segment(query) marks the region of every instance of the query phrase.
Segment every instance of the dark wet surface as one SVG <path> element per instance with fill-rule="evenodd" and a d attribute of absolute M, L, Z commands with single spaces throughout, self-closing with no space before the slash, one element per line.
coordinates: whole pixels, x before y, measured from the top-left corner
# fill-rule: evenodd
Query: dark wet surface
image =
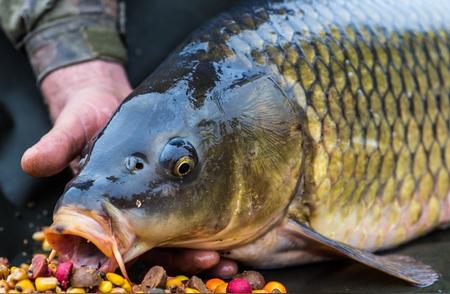
<path fill-rule="evenodd" d="M 24 56 L 16 52 L 2 34 L 0 40 L 1 65 L 0 70 L 0 193 L 6 194 L 18 202 L 29 202 L 26 206 L 18 208 L 0 199 L 0 255 L 10 257 L 15 263 L 28 259 L 33 246 L 31 235 L 40 227 L 49 223 L 54 204 L 70 177 L 68 172 L 46 180 L 31 178 L 20 171 L 20 156 L 26 148 L 38 139 L 50 126 L 44 106 L 35 85 L 34 79 Z M 344 261 L 339 261 L 264 272 L 265 277 L 285 283 L 291 292 L 335 293 L 368 292 L 378 293 L 391 292 L 401 293 L 424 292 L 450 292 L 450 230 L 432 233 L 393 252 L 411 255 L 435 267 L 443 275 L 437 284 L 423 289 L 410 287 L 402 282 L 356 264 Z M 179 44 L 190 31 L 218 12 L 237 1 L 215 0 L 179 1 L 156 1 L 134 0 L 128 2 L 128 14 L 129 71 L 131 82 L 135 86 L 147 76 L 175 46 Z"/>

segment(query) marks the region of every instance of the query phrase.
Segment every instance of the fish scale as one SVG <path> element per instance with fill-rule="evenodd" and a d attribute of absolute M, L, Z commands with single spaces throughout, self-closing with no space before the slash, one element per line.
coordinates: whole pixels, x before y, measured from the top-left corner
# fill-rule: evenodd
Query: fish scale
<path fill-rule="evenodd" d="M 289 212 L 292 218 L 308 220 L 312 228 L 328 237 L 361 248 L 372 250 L 391 247 L 423 234 L 449 220 L 450 118 L 449 22 L 445 20 L 450 12 L 449 2 L 443 1 L 287 1 L 273 4 L 264 9 L 257 9 L 246 14 L 231 13 L 222 19 L 222 32 L 212 40 L 225 40 L 212 43 L 209 35 L 204 40 L 209 42 L 209 47 L 227 47 L 233 57 L 257 67 L 268 68 L 287 94 L 296 100 L 306 114 L 304 130 L 311 142 L 304 158 L 305 181 L 304 192 L 293 201 Z"/>

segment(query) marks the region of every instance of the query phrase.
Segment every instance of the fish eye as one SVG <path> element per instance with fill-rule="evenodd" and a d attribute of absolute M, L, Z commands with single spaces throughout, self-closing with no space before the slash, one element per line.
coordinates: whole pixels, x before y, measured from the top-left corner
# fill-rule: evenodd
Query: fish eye
<path fill-rule="evenodd" d="M 173 172 L 174 175 L 180 177 L 184 176 L 188 174 L 193 170 L 195 166 L 195 162 L 194 161 L 191 157 L 187 156 L 184 156 L 178 160 L 175 165 Z"/>
<path fill-rule="evenodd" d="M 195 168 L 197 164 L 198 160 L 196 151 L 192 144 L 186 140 L 182 138 L 174 138 L 169 141 L 164 148 L 160 156 L 160 162 L 165 169 L 172 175 L 178 177 L 183 177 L 189 175 Z"/>

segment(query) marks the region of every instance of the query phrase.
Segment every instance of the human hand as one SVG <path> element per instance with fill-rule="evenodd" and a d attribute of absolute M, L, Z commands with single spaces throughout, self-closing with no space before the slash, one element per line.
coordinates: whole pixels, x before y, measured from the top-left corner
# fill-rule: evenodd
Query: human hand
<path fill-rule="evenodd" d="M 78 155 L 86 144 L 107 121 L 119 105 L 131 91 L 131 87 L 129 83 L 123 66 L 117 63 L 95 60 L 73 65 L 59 69 L 51 73 L 42 81 L 41 90 L 49 109 L 50 116 L 54 124 L 52 129 L 24 153 L 21 164 L 24 171 L 33 176 L 51 176 L 61 171 Z"/>

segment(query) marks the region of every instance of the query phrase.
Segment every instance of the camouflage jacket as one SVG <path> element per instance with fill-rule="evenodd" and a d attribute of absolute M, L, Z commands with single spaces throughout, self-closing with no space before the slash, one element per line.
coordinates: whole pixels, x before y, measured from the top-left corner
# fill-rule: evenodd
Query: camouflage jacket
<path fill-rule="evenodd" d="M 5 33 L 18 49 L 24 47 L 29 57 L 31 64 L 39 82 L 49 73 L 54 70 L 68 65 L 94 59 L 101 59 L 122 62 L 126 61 L 126 52 L 120 36 L 119 19 L 122 14 L 119 12 L 117 0 L 0 0 L 0 23 Z"/>

